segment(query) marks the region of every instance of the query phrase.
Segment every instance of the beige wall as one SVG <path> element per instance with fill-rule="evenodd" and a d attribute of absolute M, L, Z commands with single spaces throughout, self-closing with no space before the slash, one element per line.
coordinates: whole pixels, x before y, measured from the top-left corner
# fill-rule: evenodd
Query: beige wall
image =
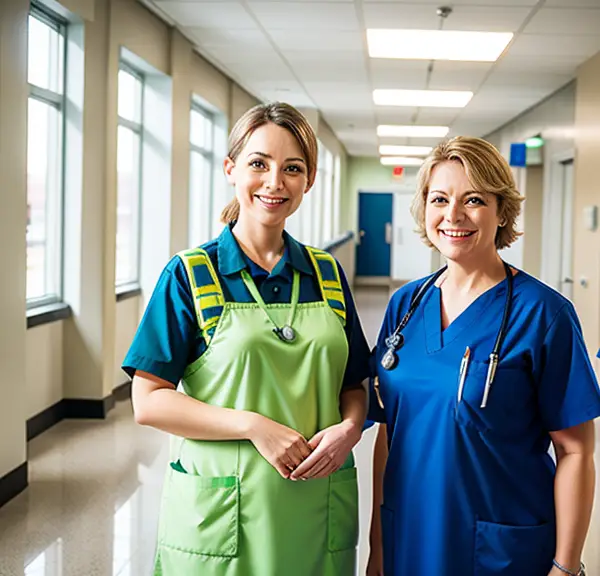
<path fill-rule="evenodd" d="M 126 299 L 117 303 L 117 308 L 115 332 L 115 351 L 114 384 L 115 387 L 127 382 L 127 376 L 121 369 L 122 363 L 134 337 L 140 317 L 140 312 L 142 304 L 142 298 L 138 296 Z"/>
<path fill-rule="evenodd" d="M 583 324 L 583 328 L 590 351 L 594 356 L 600 347 L 600 231 L 591 232 L 584 228 L 584 207 L 594 205 L 600 208 L 600 188 L 598 184 L 598 166 L 600 159 L 600 53 L 583 65 L 578 72 L 575 123 L 575 135 L 576 155 L 574 167 L 575 172 L 574 227 L 575 234 L 574 239 L 574 299 Z M 585 288 L 579 281 L 583 277 L 587 278 L 588 284 Z"/>
<path fill-rule="evenodd" d="M 26 65 L 27 43 L 26 29 L 28 0 L 13 0 L 0 3 L 0 247 L 0 269 L 2 273 L 0 288 L 0 391 L 2 398 L 0 405 L 0 479 L 26 461 L 25 428 L 27 391 L 24 383 L 25 349 L 26 337 L 25 304 L 26 253 L 25 240 L 26 218 L 26 158 L 27 102 Z"/>
<path fill-rule="evenodd" d="M 27 410 L 26 417 L 30 418 L 62 400 L 64 396 L 63 383 L 63 322 L 56 322 L 37 326 L 27 330 L 26 339 L 26 350 L 35 352 L 35 356 L 27 360 L 25 368 L 25 388 L 27 392 Z"/>
<path fill-rule="evenodd" d="M 525 186 L 522 192 L 526 197 L 523 208 L 524 216 L 524 226 L 526 233 L 523 239 L 523 269 L 534 276 L 539 277 L 541 272 L 542 244 L 543 197 L 543 166 L 531 166 L 526 169 Z"/>

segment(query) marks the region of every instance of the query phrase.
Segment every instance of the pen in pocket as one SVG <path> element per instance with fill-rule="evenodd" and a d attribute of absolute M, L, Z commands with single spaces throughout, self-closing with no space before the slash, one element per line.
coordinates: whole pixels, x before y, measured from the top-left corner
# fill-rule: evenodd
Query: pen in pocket
<path fill-rule="evenodd" d="M 459 378 L 458 396 L 457 397 L 459 404 L 462 399 L 465 381 L 469 362 L 470 358 L 470 348 L 467 346 L 460 365 Z"/>

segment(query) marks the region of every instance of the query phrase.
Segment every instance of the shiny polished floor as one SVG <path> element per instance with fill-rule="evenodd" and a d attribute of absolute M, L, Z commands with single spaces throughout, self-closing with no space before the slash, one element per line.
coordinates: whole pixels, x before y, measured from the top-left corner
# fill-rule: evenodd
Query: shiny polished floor
<path fill-rule="evenodd" d="M 151 576 L 161 484 L 167 460 L 167 437 L 162 433 L 135 425 L 129 401 L 119 403 L 105 421 L 65 421 L 28 443 L 30 484 L 26 491 L 0 509 L 0 576 Z M 360 486 L 361 533 L 358 555 L 358 575 L 364 575 L 368 553 L 368 528 L 371 504 L 371 454 L 375 428 L 365 433 L 356 450 Z M 357 307 L 370 344 L 374 344 L 388 298 L 387 289 L 362 288 L 356 291 Z M 590 576 L 600 576 L 600 477 L 599 473 L 594 519 L 585 554 Z M 600 438 L 598 438 L 597 465 L 600 465 Z"/>

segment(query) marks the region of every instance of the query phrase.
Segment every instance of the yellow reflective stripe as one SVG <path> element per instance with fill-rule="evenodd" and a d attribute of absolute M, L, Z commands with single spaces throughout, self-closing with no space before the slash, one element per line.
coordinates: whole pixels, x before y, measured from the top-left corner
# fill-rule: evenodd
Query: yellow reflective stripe
<path fill-rule="evenodd" d="M 325 290 L 325 295 L 328 300 L 333 300 L 343 303 L 341 304 L 345 304 L 345 301 L 343 293 L 339 291 Z"/>
<path fill-rule="evenodd" d="M 199 249 L 189 250 L 178 253 L 185 266 L 191 290 L 194 297 L 194 303 L 199 327 L 203 332 L 208 344 L 210 336 L 206 331 L 218 324 L 219 316 L 212 317 L 207 319 L 203 318 L 203 310 L 219 306 L 224 306 L 224 298 L 222 289 L 215 270 L 207 253 L 203 249 Z M 214 283 L 204 286 L 197 286 L 195 282 L 194 268 L 197 266 L 205 266 L 209 273 Z"/>
<path fill-rule="evenodd" d="M 202 296 L 199 300 L 201 309 L 204 310 L 211 307 L 222 306 L 222 299 L 217 295 L 212 295 L 210 296 Z"/>
<path fill-rule="evenodd" d="M 330 305 L 330 307 L 342 320 L 345 324 L 346 318 L 346 306 L 338 268 L 336 261 L 329 253 L 307 246 L 306 248 L 316 273 L 323 298 L 326 302 L 335 301 L 339 302 L 343 305 L 343 310 L 338 309 Z M 319 260 L 329 262 L 333 269 L 336 280 L 324 280 L 320 269 Z"/>

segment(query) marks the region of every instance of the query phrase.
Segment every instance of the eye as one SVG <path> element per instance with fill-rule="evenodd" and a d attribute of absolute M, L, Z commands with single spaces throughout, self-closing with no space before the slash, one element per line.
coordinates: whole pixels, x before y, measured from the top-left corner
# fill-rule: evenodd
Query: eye
<path fill-rule="evenodd" d="M 447 202 L 446 198 L 442 196 L 434 196 L 430 199 L 430 203 L 433 204 L 441 204 Z"/>
<path fill-rule="evenodd" d="M 260 160 L 256 159 L 253 159 L 249 164 L 251 167 L 259 169 L 264 168 L 265 166 L 264 162 Z"/>
<path fill-rule="evenodd" d="M 294 173 L 303 173 L 303 168 L 299 165 L 298 165 L 293 164 L 286 167 L 286 171 Z"/>
<path fill-rule="evenodd" d="M 486 205 L 484 201 L 481 197 L 476 196 L 472 196 L 467 199 L 467 204 L 477 205 L 484 206 Z"/>

